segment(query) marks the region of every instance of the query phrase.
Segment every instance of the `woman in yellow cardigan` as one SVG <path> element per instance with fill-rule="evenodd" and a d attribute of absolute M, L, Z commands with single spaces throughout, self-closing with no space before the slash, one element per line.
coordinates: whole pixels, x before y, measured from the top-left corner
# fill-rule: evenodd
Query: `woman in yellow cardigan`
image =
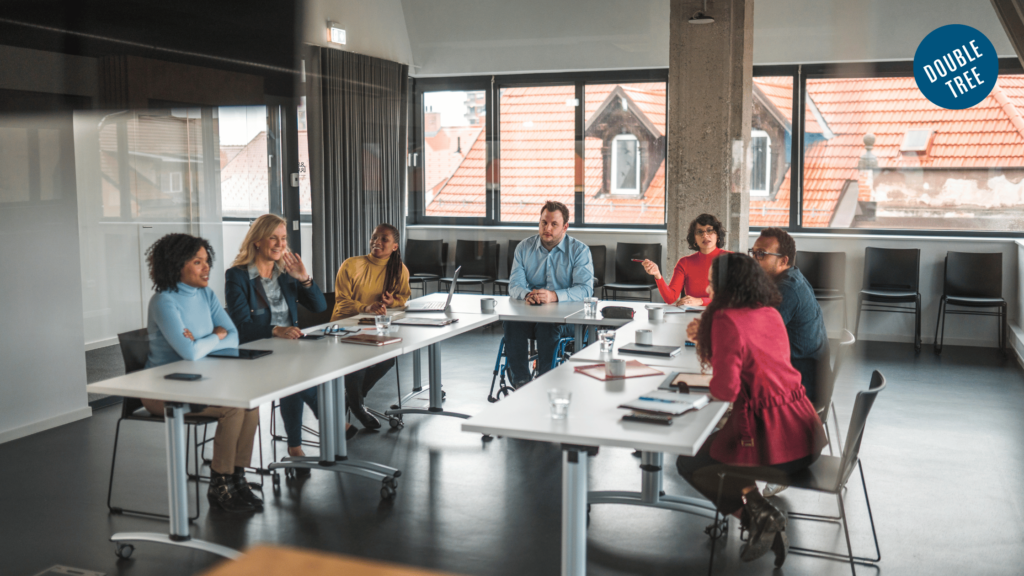
<path fill-rule="evenodd" d="M 370 254 L 346 259 L 342 264 L 337 274 L 335 286 L 335 305 L 332 316 L 332 321 L 365 313 L 378 315 L 385 314 L 387 307 L 403 307 L 411 295 L 408 270 L 402 262 L 399 247 L 399 234 L 396 228 L 388 224 L 380 224 L 374 231 L 370 241 Z M 345 376 L 346 398 L 347 405 L 359 421 L 368 429 L 380 429 L 380 422 L 364 408 L 363 400 L 370 390 L 395 364 L 394 358 Z"/>

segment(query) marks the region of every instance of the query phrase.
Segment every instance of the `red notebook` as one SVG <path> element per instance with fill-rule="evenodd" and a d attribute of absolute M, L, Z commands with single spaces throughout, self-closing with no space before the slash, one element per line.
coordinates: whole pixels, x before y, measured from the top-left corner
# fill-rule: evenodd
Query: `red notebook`
<path fill-rule="evenodd" d="M 626 362 L 626 371 L 624 376 L 611 379 L 617 379 L 650 376 L 663 375 L 663 372 L 651 367 L 647 366 L 636 360 L 631 360 Z M 605 363 L 574 367 L 575 371 L 599 380 L 604 381 L 608 380 L 605 370 Z"/>
<path fill-rule="evenodd" d="M 401 342 L 402 338 L 398 337 L 381 335 L 370 333 L 362 333 L 338 339 L 342 342 L 365 345 L 380 346 Z"/>

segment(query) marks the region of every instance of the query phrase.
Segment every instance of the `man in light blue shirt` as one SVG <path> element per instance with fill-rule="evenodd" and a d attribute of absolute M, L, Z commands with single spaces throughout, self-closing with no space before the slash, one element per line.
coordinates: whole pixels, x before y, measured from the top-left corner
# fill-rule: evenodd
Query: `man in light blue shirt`
<path fill-rule="evenodd" d="M 591 253 L 588 246 L 567 235 L 569 211 L 563 203 L 549 201 L 542 207 L 538 235 L 525 239 L 517 247 L 509 277 L 509 294 L 512 299 L 524 300 L 532 304 L 580 301 L 593 295 L 594 271 Z M 528 341 L 531 337 L 536 341 L 538 354 L 537 366 L 539 375 L 550 370 L 558 338 L 571 336 L 575 330 L 573 325 L 542 323 L 504 322 L 503 326 L 509 379 L 516 389 L 530 381 L 531 373 L 528 363 Z"/>

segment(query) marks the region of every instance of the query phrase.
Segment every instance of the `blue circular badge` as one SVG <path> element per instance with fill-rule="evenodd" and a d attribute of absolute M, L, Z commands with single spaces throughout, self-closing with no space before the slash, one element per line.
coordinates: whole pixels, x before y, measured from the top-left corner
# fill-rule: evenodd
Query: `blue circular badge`
<path fill-rule="evenodd" d="M 970 26 L 955 24 L 941 27 L 930 33 L 920 44 L 915 54 L 914 69 L 917 86 L 929 101 L 943 108 L 960 110 L 974 106 L 986 98 L 994 87 L 998 76 L 998 57 L 992 44 L 984 34 Z"/>

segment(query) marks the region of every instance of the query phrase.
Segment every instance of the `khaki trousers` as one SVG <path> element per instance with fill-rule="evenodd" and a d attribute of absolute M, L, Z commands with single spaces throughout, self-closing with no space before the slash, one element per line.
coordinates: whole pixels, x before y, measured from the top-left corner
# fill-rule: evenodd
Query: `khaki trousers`
<path fill-rule="evenodd" d="M 210 406 L 200 412 L 186 414 L 190 416 L 214 417 L 218 419 L 215 435 L 211 468 L 219 474 L 232 474 L 235 467 L 245 467 L 250 465 L 253 449 L 255 432 L 259 421 L 259 408 L 248 410 L 243 409 Z M 142 403 L 152 415 L 164 416 L 164 401 L 142 399 Z"/>

